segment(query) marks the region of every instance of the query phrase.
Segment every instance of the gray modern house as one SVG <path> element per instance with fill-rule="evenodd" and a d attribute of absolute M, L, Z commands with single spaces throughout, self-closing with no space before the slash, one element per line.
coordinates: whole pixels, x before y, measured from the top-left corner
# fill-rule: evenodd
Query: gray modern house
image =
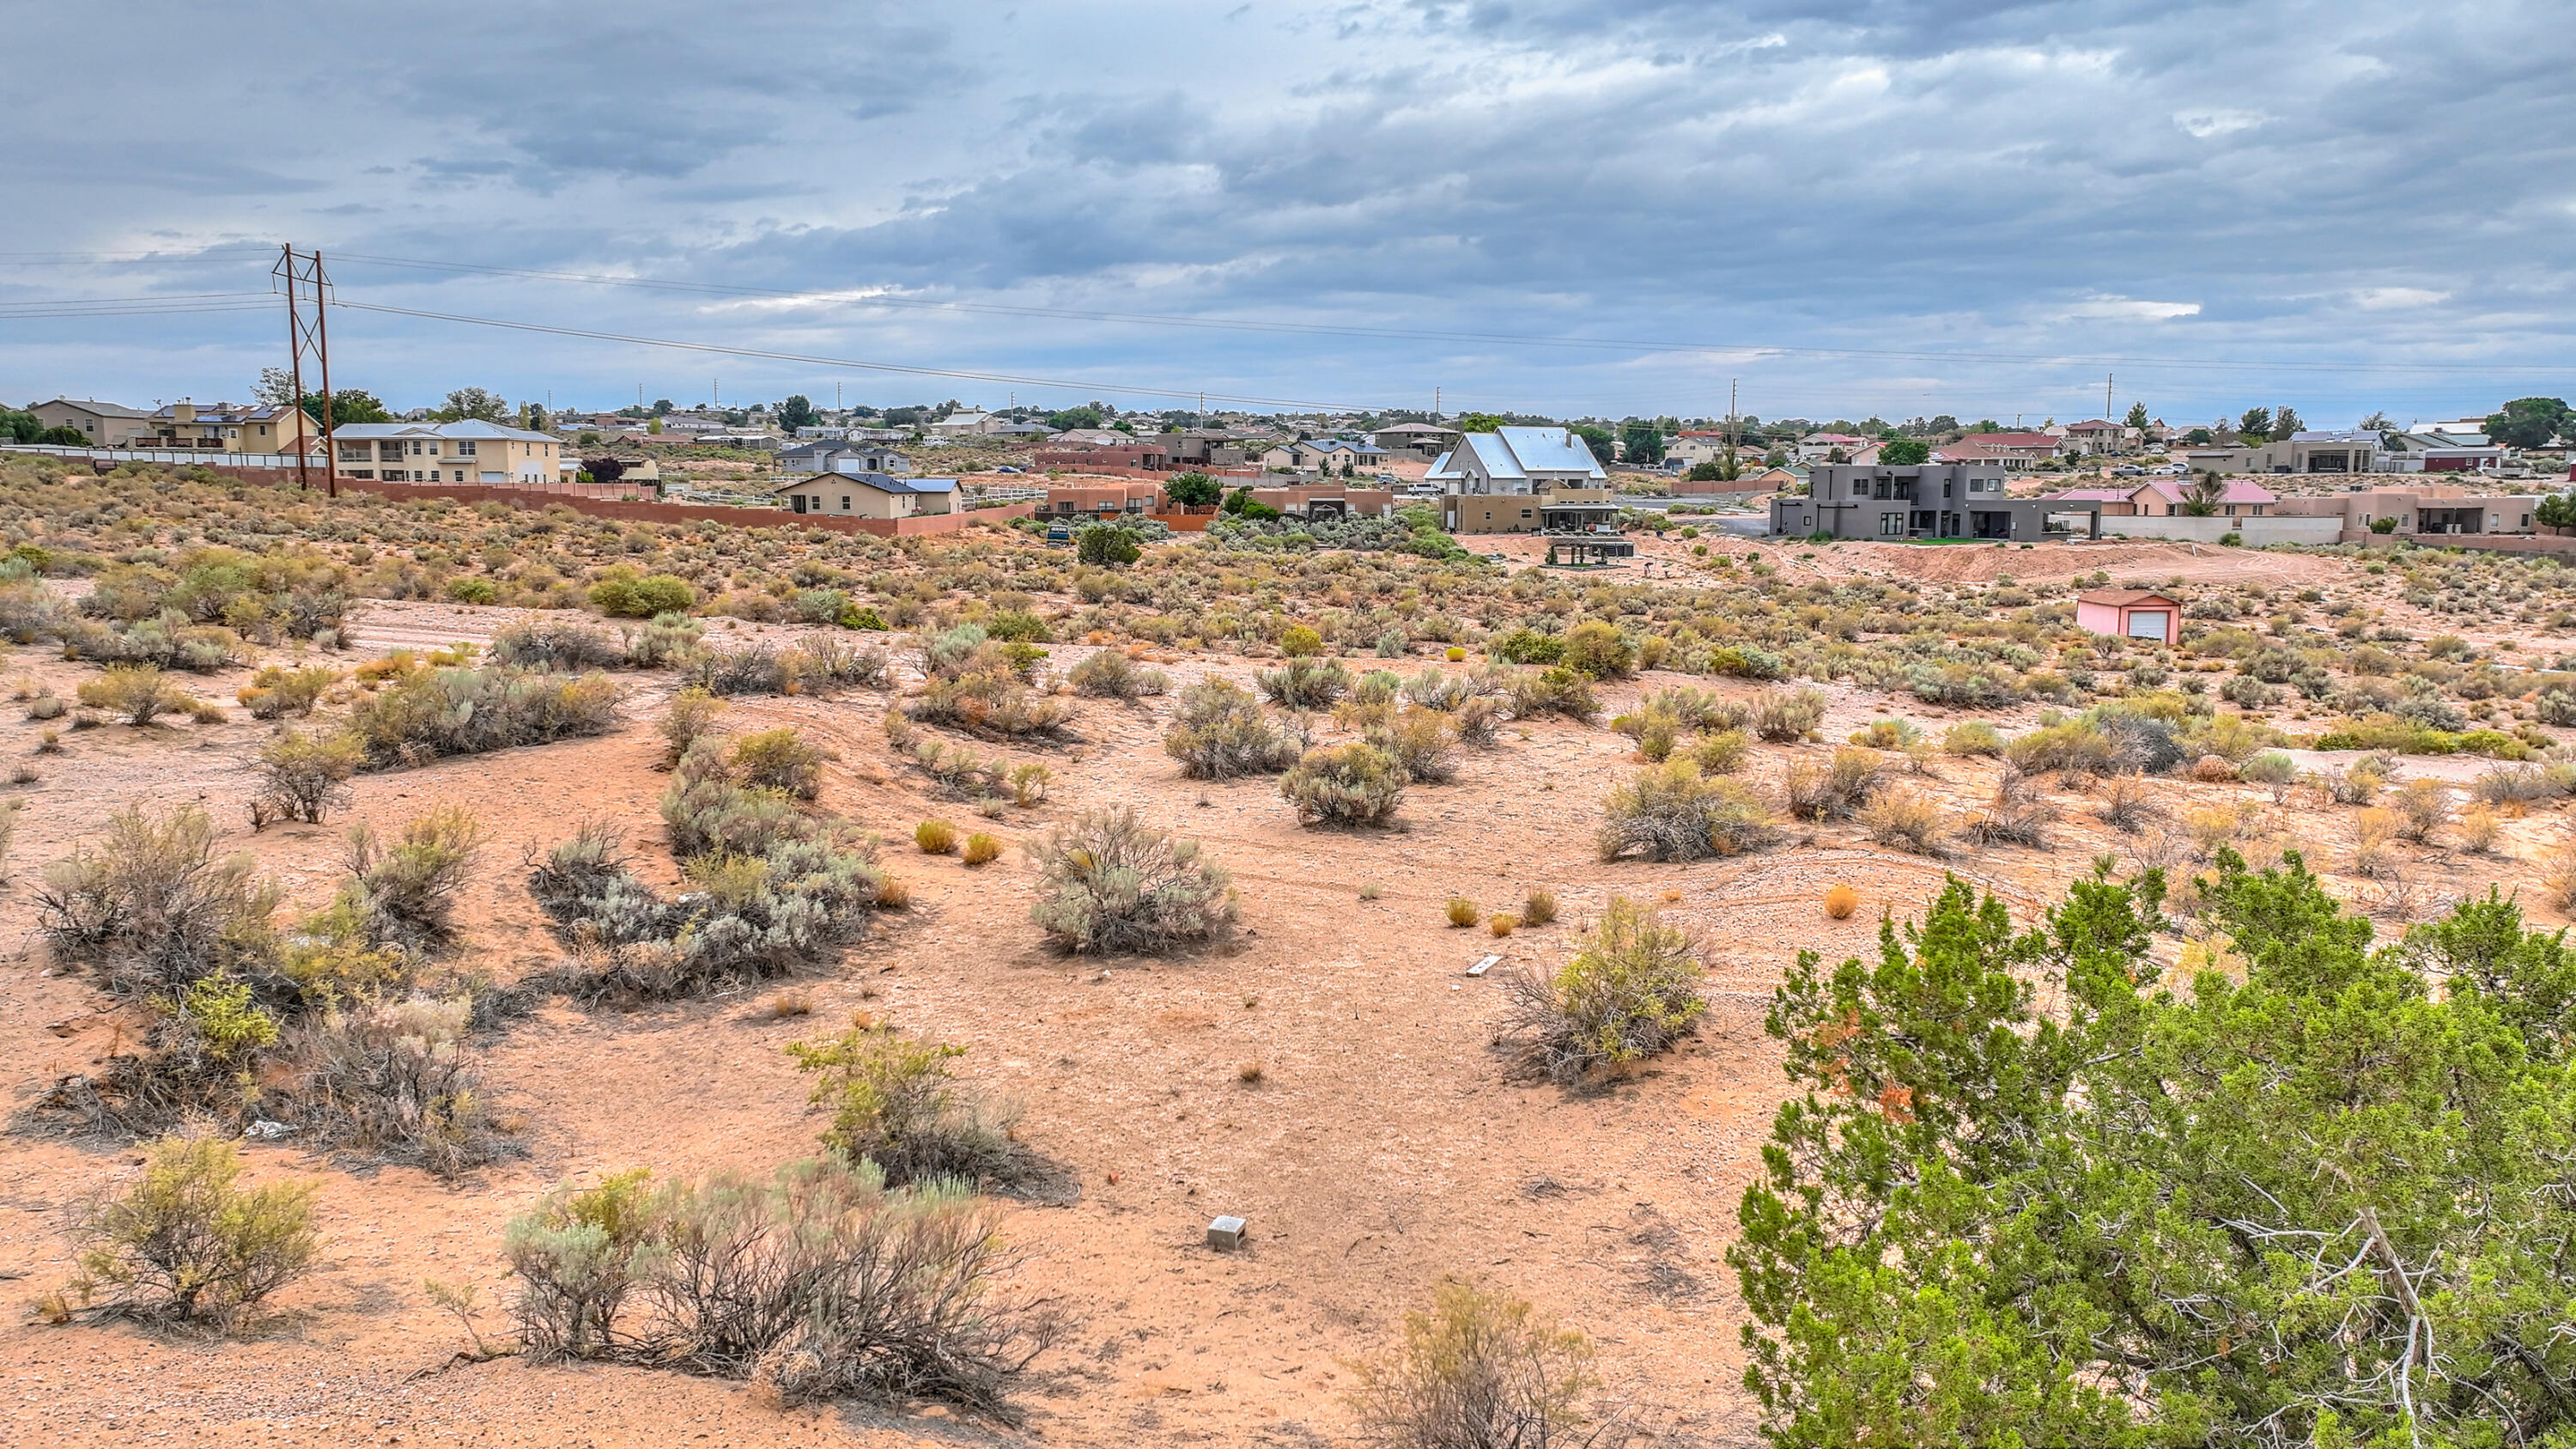
<path fill-rule="evenodd" d="M 2100 538 L 2101 503 L 2088 500 L 2011 499 L 2006 496 L 2004 474 L 1998 464 L 1928 464 L 1916 465 L 1819 465 L 1812 469 L 1808 496 L 1777 496 L 1771 504 L 1770 531 L 1773 535 L 1824 536 L 1839 540 L 1972 539 L 2037 542 L 2052 535 L 2050 517 L 2083 516 L 2086 535 Z M 2067 536 L 2069 530 L 2060 527 L 2053 536 Z"/>

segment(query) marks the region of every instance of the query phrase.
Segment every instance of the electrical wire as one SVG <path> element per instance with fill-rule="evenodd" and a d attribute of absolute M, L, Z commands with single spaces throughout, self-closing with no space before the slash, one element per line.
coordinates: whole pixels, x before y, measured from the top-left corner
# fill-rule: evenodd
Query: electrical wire
<path fill-rule="evenodd" d="M 869 294 L 815 299 L 817 305 L 869 306 L 1043 319 L 1161 326 L 1200 330 L 1645 352 L 1733 352 L 1876 361 L 1972 362 L 2061 366 L 2125 366 L 2270 372 L 2459 372 L 2480 374 L 2576 371 L 2576 365 L 2476 364 L 2347 361 L 2283 362 L 2106 354 L 2061 354 L 1807 347 L 1758 342 L 1691 341 L 1572 337 L 1252 320 L 1054 308 Z M 815 293 L 666 279 L 544 270 L 343 252 L 333 262 L 559 281 L 716 296 L 785 299 L 813 298 Z"/>
<path fill-rule="evenodd" d="M 334 308 L 498 328 L 527 332 L 818 366 L 1117 395 L 1133 395 L 1193 399 L 1257 406 L 1336 411 L 1365 411 L 1365 405 L 1237 395 L 1202 389 L 1129 385 L 958 369 L 947 369 L 639 336 L 505 319 L 472 316 L 351 301 L 334 294 L 330 302 Z"/>

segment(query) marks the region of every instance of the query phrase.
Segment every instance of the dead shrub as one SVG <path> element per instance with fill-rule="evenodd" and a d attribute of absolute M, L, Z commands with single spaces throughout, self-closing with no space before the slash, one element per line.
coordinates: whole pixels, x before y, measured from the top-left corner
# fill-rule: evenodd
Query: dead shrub
<path fill-rule="evenodd" d="M 2436 833 L 2449 823 L 2451 812 L 2448 788 L 2439 781 L 2427 778 L 2420 778 L 2407 783 L 2394 797 L 2393 808 L 2398 818 L 2398 838 L 2420 845 L 2430 845 Z"/>
<path fill-rule="evenodd" d="M 1652 908 L 1614 894 L 1599 923 L 1564 967 L 1546 977 L 1523 968 L 1510 981 L 1511 1002 L 1498 1038 L 1517 1044 L 1532 1066 L 1562 1084 L 1666 1050 L 1680 1037 L 1694 1030 L 1707 1005 L 1700 988 L 1702 967 L 1686 934 L 1664 923 Z"/>
<path fill-rule="evenodd" d="M 2199 757 L 2192 765 L 2189 773 L 2192 780 L 2203 783 L 2231 783 L 2238 779 L 2237 767 L 2221 756 L 2210 753 Z"/>
<path fill-rule="evenodd" d="M 1838 883 L 1826 890 L 1823 899 L 1823 906 L 1829 917 L 1837 921 L 1847 919 L 1855 913 L 1860 902 L 1860 894 L 1854 887 L 1843 883 Z"/>
<path fill-rule="evenodd" d="M 2001 775 L 1986 805 L 1971 815 L 1961 828 L 1960 837 L 1979 847 L 2009 844 L 2044 850 L 2049 848 L 2048 827 L 2060 817 L 2058 807 L 2044 797 L 2028 777 L 2008 767 Z"/>
<path fill-rule="evenodd" d="M 2353 874 L 2366 878 L 2384 878 L 2396 874 L 2397 862 L 2390 847 L 2399 836 L 2403 824 L 2396 812 L 2382 807 L 2370 807 L 2359 812 L 2355 819 L 2355 843 L 2350 868 Z"/>
<path fill-rule="evenodd" d="M 1212 938 L 1234 923 L 1238 907 L 1227 872 L 1203 858 L 1198 844 L 1149 827 L 1135 811 L 1124 808 L 1095 812 L 1054 831 L 1028 850 L 1041 875 L 1031 917 L 1057 947 L 1070 952 L 1162 952 L 1185 942 Z"/>
<path fill-rule="evenodd" d="M 2141 777 L 2124 775 L 2111 778 L 2103 788 L 2095 813 L 2100 821 L 2123 834 L 2134 835 L 2167 812 Z"/>
<path fill-rule="evenodd" d="M 202 808 L 189 804 L 159 817 L 132 805 L 112 815 L 99 842 L 49 866 L 37 897 L 39 923 L 58 959 L 96 967 L 109 990 L 125 997 L 176 996 L 201 979 L 257 965 L 270 939 L 270 920 L 283 893 L 274 882 L 256 877 L 249 856 L 216 857 L 214 828 Z"/>
<path fill-rule="evenodd" d="M 2495 809 L 2483 802 L 2472 806 L 2462 812 L 2456 824 L 2456 833 L 2463 849 L 2474 855 L 2486 855 L 2495 852 L 2502 835 L 2503 823 Z"/>
<path fill-rule="evenodd" d="M 446 1176 L 495 1160 L 506 1151 L 477 1089 L 479 1064 L 467 1041 L 474 1013 L 471 998 L 461 995 L 446 999 L 414 998 L 333 1007 L 301 1034 L 290 1051 L 302 1072 L 293 1096 L 308 1129 L 320 1140 L 363 1149 Z"/>

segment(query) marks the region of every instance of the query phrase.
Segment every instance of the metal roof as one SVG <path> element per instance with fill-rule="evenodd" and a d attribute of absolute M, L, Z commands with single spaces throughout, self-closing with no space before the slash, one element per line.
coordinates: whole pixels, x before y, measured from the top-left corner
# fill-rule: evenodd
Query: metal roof
<path fill-rule="evenodd" d="M 332 432 L 336 440 L 356 440 L 387 438 L 434 437 L 443 439 L 508 440 L 555 443 L 562 441 L 552 434 L 508 427 L 476 418 L 443 423 L 372 423 L 339 425 Z"/>

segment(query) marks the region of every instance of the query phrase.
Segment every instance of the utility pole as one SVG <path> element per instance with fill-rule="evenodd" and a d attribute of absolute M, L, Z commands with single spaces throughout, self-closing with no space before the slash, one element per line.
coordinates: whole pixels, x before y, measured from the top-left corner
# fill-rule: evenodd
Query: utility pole
<path fill-rule="evenodd" d="M 2112 419 L 2113 397 L 2113 374 L 2106 371 L 2105 407 L 2103 416 L 2106 421 Z"/>
<path fill-rule="evenodd" d="M 1440 385 L 1435 385 L 1435 406 L 1433 412 L 1433 423 L 1438 423 L 1442 417 L 1442 402 L 1441 389 Z"/>
<path fill-rule="evenodd" d="M 300 491 L 309 491 L 309 451 L 302 443 L 304 390 L 301 369 L 304 356 L 310 351 L 318 363 L 321 385 L 321 414 L 318 420 L 325 454 L 327 496 L 336 498 L 336 444 L 333 438 L 333 403 L 329 373 L 327 335 L 328 278 L 318 251 L 300 254 L 286 243 L 271 275 L 284 285 L 289 323 L 290 375 L 297 415 L 297 467 Z M 308 288 L 310 297 L 309 320 L 303 304 Z"/>

